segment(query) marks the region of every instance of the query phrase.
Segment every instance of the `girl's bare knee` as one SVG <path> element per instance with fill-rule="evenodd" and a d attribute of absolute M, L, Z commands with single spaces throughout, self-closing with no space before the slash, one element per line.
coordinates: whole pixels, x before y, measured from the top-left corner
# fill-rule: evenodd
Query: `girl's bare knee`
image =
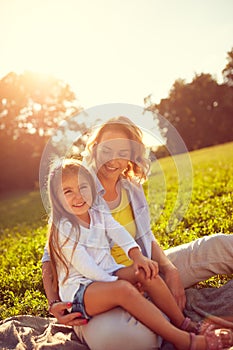
<path fill-rule="evenodd" d="M 145 271 L 141 268 L 140 268 L 137 274 L 137 276 L 138 282 L 143 283 L 147 281 Z"/>
<path fill-rule="evenodd" d="M 138 281 L 142 286 L 145 292 L 147 292 L 149 291 L 151 287 L 158 288 L 162 287 L 164 284 L 163 280 L 162 279 L 159 275 L 157 275 L 151 279 L 146 278 L 146 276 L 144 270 L 140 269 L 138 276 Z"/>
<path fill-rule="evenodd" d="M 117 283 L 117 294 L 120 300 L 123 300 L 125 303 L 125 300 L 132 300 L 130 299 L 136 296 L 140 294 L 139 293 L 138 291 L 130 282 L 122 280 L 118 280 Z"/>

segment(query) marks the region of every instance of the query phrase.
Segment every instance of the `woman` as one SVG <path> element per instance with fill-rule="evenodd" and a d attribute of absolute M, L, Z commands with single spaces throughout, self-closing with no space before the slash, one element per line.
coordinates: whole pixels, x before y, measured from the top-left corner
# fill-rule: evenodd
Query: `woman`
<path fill-rule="evenodd" d="M 233 331 L 225 329 L 225 337 L 216 337 L 211 329 L 206 335 L 189 334 L 197 330 L 198 324 L 185 317 L 179 308 L 173 296 L 161 277 L 157 273 L 157 263 L 143 255 L 136 242 L 126 229 L 115 221 L 100 196 L 96 196 L 96 187 L 90 172 L 77 160 L 68 158 L 52 167 L 49 176 L 48 190 L 51 210 L 51 224 L 49 228 L 49 250 L 56 283 L 59 289 L 59 294 L 62 300 L 73 300 L 71 312 L 77 311 L 81 312 L 84 318 L 88 319 L 119 306 L 133 315 L 155 333 L 174 344 L 177 349 L 184 350 L 196 346 L 198 350 L 215 349 L 220 340 L 223 346 L 230 343 L 233 345 Z M 112 241 L 117 242 L 132 261 L 132 265 L 127 267 L 121 264 L 117 264 L 111 254 L 111 248 L 109 244 Z M 150 301 L 138 291 L 135 285 L 139 280 L 150 299 Z M 164 313 L 170 320 L 165 318 Z"/>
<path fill-rule="evenodd" d="M 139 128 L 126 117 L 118 117 L 107 122 L 99 129 L 87 146 L 89 153 L 88 164 L 92 167 L 96 174 L 97 191 L 106 201 L 115 218 L 133 235 L 140 246 L 144 254 L 156 261 L 167 285 L 173 294 L 179 306 L 183 311 L 186 301 L 184 289 L 197 282 L 218 273 L 232 273 L 232 261 L 233 255 L 232 251 L 233 239 L 232 235 L 218 235 L 198 240 L 192 243 L 171 249 L 165 252 L 159 246 L 150 229 L 149 210 L 141 185 L 135 184 L 131 178 L 145 179 L 148 169 L 148 164 L 143 156 L 145 148 L 142 141 L 142 134 Z M 78 336 L 86 341 L 90 349 L 117 349 L 138 350 L 155 349 L 160 346 L 160 342 L 152 332 L 120 308 L 115 309 L 95 317 L 83 327 L 75 327 Z M 81 314 L 75 314 L 64 315 L 65 309 L 69 307 L 67 303 L 58 303 L 59 299 L 57 294 L 52 289 L 52 275 L 48 255 L 43 257 L 43 280 L 46 293 L 50 306 L 50 312 L 62 323 L 79 326 L 87 322 L 76 318 Z M 118 262 L 128 263 L 120 253 L 121 262 L 114 256 Z M 112 252 L 116 251 L 114 246 Z"/>

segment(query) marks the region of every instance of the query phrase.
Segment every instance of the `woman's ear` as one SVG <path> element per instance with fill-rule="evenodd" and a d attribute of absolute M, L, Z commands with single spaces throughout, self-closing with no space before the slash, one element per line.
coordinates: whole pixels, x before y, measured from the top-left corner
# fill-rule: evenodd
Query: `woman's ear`
<path fill-rule="evenodd" d="M 95 142 L 92 149 L 92 156 L 91 157 L 93 161 L 93 158 L 96 162 L 97 151 L 97 149 L 98 145 L 97 142 Z"/>

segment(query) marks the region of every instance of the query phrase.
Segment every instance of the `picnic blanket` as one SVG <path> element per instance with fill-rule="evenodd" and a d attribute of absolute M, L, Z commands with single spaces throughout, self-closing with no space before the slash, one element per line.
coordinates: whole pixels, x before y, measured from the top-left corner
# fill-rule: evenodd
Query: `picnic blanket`
<path fill-rule="evenodd" d="M 0 350 L 9 350 L 13 349 L 20 350 L 69 350 L 89 350 L 87 346 L 83 345 L 79 340 L 72 328 L 68 326 L 57 324 L 55 318 L 45 318 L 25 315 L 8 318 L 0 322 Z M 200 320 L 211 315 L 228 317 L 233 316 L 233 279 L 220 288 L 207 288 L 199 289 L 191 288 L 186 291 L 187 299 L 187 305 L 185 310 L 185 314 L 195 320 Z M 165 344 L 162 350 L 172 349 L 172 345 Z M 127 344 L 125 349 L 127 350 Z M 233 349 L 233 347 L 228 349 Z"/>

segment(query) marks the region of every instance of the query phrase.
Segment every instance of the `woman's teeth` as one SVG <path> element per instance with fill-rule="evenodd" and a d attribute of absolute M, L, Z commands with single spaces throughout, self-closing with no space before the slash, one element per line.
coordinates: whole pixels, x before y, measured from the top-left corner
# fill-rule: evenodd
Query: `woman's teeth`
<path fill-rule="evenodd" d="M 116 167 L 106 166 L 107 169 L 111 171 L 113 171 L 117 169 Z"/>

